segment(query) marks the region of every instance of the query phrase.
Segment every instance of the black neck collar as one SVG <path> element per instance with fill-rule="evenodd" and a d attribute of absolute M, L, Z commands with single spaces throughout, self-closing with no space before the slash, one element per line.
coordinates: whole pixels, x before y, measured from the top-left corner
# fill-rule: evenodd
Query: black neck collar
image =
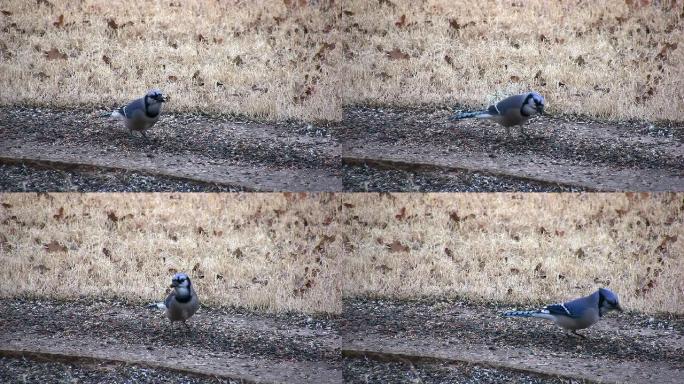
<path fill-rule="evenodd" d="M 532 94 L 528 94 L 523 103 L 520 110 L 520 114 L 523 116 L 528 117 L 532 116 L 530 114 L 526 113 L 524 108 L 527 104 L 529 100 L 533 98 L 533 96 Z"/>

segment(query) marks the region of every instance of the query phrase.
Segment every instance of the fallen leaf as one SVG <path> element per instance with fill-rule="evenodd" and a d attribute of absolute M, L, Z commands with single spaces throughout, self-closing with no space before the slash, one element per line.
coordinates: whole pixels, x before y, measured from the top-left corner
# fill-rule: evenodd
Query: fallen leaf
<path fill-rule="evenodd" d="M 3 15 L 7 16 L 11 16 L 12 14 L 12 12 L 4 10 L 1 11 Z"/>
<path fill-rule="evenodd" d="M 173 81 L 174 82 L 178 80 L 177 76 L 173 75 L 169 75 L 168 78 L 169 81 Z"/>
<path fill-rule="evenodd" d="M 410 58 L 409 54 L 402 52 L 400 49 L 396 48 L 391 51 L 387 51 L 386 53 L 388 57 L 392 60 L 405 60 Z"/>
<path fill-rule="evenodd" d="M 63 53 L 61 53 L 57 48 L 53 48 L 49 51 L 44 52 L 45 56 L 48 60 L 59 60 L 57 59 L 65 60 L 67 59 L 67 55 Z"/>
<path fill-rule="evenodd" d="M 60 14 L 55 22 L 53 22 L 53 25 L 58 28 L 62 27 L 64 24 L 64 16 L 62 13 L 61 16 Z"/>
<path fill-rule="evenodd" d="M 396 219 L 399 220 L 403 220 L 406 216 L 406 208 L 404 207 L 403 206 L 395 216 Z"/>
<path fill-rule="evenodd" d="M 35 266 L 32 269 L 37 271 L 41 274 L 43 274 L 51 269 L 42 264 L 39 265 Z"/>
<path fill-rule="evenodd" d="M 243 65 L 244 62 L 240 55 L 238 55 L 232 60 L 234 64 L 235 65 L 239 67 L 239 66 Z"/>
<path fill-rule="evenodd" d="M 115 213 L 114 211 L 109 211 L 108 213 L 107 211 L 107 216 L 110 221 L 114 222 L 118 222 L 119 220 L 119 219 Z"/>
<path fill-rule="evenodd" d="M 406 24 L 406 15 L 404 14 L 403 13 L 395 23 L 396 26 L 400 28 L 404 27 Z"/>
<path fill-rule="evenodd" d="M 206 39 L 202 34 L 198 34 L 197 37 L 197 41 L 200 42 L 206 41 Z"/>
<path fill-rule="evenodd" d="M 64 217 L 64 208 L 62 207 L 60 207 L 55 215 L 53 215 L 53 218 L 58 221 L 62 220 Z"/>
<path fill-rule="evenodd" d="M 447 64 L 451 65 L 453 64 L 453 60 L 452 59 L 449 55 L 445 55 L 444 57 L 444 61 L 445 60 Z"/>
<path fill-rule="evenodd" d="M 382 265 L 376 266 L 375 265 L 374 269 L 379 271 L 383 274 L 385 274 L 393 269 L 384 264 L 380 264 Z"/>
<path fill-rule="evenodd" d="M 102 249 L 103 254 L 107 257 L 111 259 L 111 251 L 108 249 L 104 247 Z"/>
<path fill-rule="evenodd" d="M 44 248 L 48 253 L 63 252 L 67 252 L 67 247 L 61 244 L 55 240 L 54 240 L 47 244 L 44 244 Z"/>
<path fill-rule="evenodd" d="M 395 253 L 402 252 L 404 253 L 409 251 L 409 247 L 403 244 L 397 240 L 394 240 L 391 244 L 387 245 L 387 247 L 391 253 Z"/>
<path fill-rule="evenodd" d="M 678 44 L 676 42 L 674 43 L 665 43 L 663 47 L 659 53 L 656 57 L 660 59 L 666 59 L 669 51 L 674 50 L 677 48 Z"/>
<path fill-rule="evenodd" d="M 111 65 L 111 60 L 108 56 L 104 55 L 102 57 L 103 62 L 108 65 Z"/>
<path fill-rule="evenodd" d="M 233 253 L 233 254 L 237 259 L 241 259 L 244 255 L 240 248 L 237 248 Z"/>
<path fill-rule="evenodd" d="M 109 18 L 107 22 L 108 27 L 114 30 L 116 30 L 120 27 L 119 26 L 113 18 Z"/>
<path fill-rule="evenodd" d="M 575 61 L 578 66 L 582 66 L 586 64 L 586 62 L 582 55 L 579 55 L 575 60 Z"/>
<path fill-rule="evenodd" d="M 12 247 L 7 238 L 3 233 L 0 233 L 0 249 L 3 249 L 7 251 L 12 249 Z"/>
<path fill-rule="evenodd" d="M 518 82 L 520 81 L 520 77 L 516 76 L 517 75 L 513 75 L 509 77 L 512 82 Z"/>
<path fill-rule="evenodd" d="M 475 22 L 468 22 L 462 25 L 458 23 L 459 22 L 455 19 L 450 19 L 449 22 L 450 27 L 455 30 L 459 30 L 463 28 L 465 28 L 471 25 L 475 25 Z"/>

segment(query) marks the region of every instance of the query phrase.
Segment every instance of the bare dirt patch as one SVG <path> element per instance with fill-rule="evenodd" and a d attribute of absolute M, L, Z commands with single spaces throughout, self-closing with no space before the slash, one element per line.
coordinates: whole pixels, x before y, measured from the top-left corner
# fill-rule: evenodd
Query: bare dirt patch
<path fill-rule="evenodd" d="M 0 147 L 0 156 L 18 162 L 51 162 L 98 167 L 107 171 L 116 170 L 139 172 L 162 176 L 181 178 L 196 182 L 253 190 L 276 191 L 338 191 L 342 189 L 339 173 L 339 147 L 332 136 L 330 126 L 288 122 L 273 124 L 264 124 L 237 119 L 204 117 L 200 115 L 167 115 L 149 132 L 150 142 L 140 137 L 131 137 L 120 123 L 98 117 L 99 112 L 4 108 L 0 120 L 4 138 Z"/>
<path fill-rule="evenodd" d="M 137 365 L 110 361 L 68 359 L 60 358 L 56 355 L 43 355 L 41 359 L 34 355 L 27 357 L 28 353 L 21 352 L 8 357 L 0 357 L 0 379 L 6 383 L 47 382 L 61 382 L 100 383 L 104 382 L 119 383 L 143 383 L 176 382 L 180 381 L 190 384 L 206 383 L 243 384 L 241 380 L 236 380 L 211 376 L 183 373 Z M 0 351 L 0 354 L 9 355 L 6 351 Z"/>
<path fill-rule="evenodd" d="M 541 382 L 559 382 L 554 377 L 584 381 L 613 383 L 622 382 L 678 382 L 684 372 L 684 320 L 679 316 L 646 316 L 634 313 L 607 317 L 585 332 L 589 339 L 570 338 L 550 323 L 531 319 L 506 319 L 500 316 L 501 311 L 512 307 L 496 305 L 476 305 L 458 300 L 428 299 L 401 301 L 386 299 L 354 299 L 346 301 L 340 333 L 343 337 L 342 352 L 356 365 L 359 358 L 367 358 L 365 366 L 351 372 L 358 382 L 363 382 L 363 374 L 386 371 L 386 366 L 390 361 L 408 377 L 417 375 L 425 382 L 437 382 L 452 381 L 461 376 L 463 369 L 445 369 L 444 367 L 471 365 L 507 369 L 532 376 L 541 375 Z"/>
<path fill-rule="evenodd" d="M 173 328 L 159 311 L 112 301 L 88 301 L 70 302 L 6 300 L 2 310 L 3 327 L 0 336 L 0 349 L 14 355 L 19 351 L 38 354 L 55 354 L 72 357 L 76 360 L 87 358 L 98 360 L 138 364 L 164 371 L 170 370 L 256 382 L 341 382 L 339 344 L 334 318 L 293 314 L 265 315 L 228 308 L 218 309 L 202 308 L 189 322 L 191 327 L 189 331 L 177 325 Z"/>
<path fill-rule="evenodd" d="M 508 136 L 505 129 L 494 124 L 475 120 L 454 123 L 447 119 L 452 110 L 430 107 L 406 109 L 381 107 L 373 108 L 356 107 L 348 109 L 337 139 L 342 145 L 342 161 L 349 167 L 367 166 L 382 169 L 410 171 L 417 179 L 436 171 L 462 173 L 481 173 L 505 179 L 515 179 L 534 184 L 545 184 L 549 190 L 558 185 L 581 190 L 684 191 L 684 126 L 638 122 L 603 123 L 576 117 L 537 118 L 525 127 L 530 137 L 523 136 L 514 128 Z M 405 186 L 388 183 L 379 183 L 372 177 L 346 177 L 345 190 L 364 191 L 411 190 Z M 435 189 L 418 184 L 414 190 L 421 191 Z"/>

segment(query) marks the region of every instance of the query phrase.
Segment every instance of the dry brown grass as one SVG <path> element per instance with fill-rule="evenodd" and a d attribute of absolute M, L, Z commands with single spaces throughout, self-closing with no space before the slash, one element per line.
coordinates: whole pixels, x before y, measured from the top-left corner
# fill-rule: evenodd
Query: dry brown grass
<path fill-rule="evenodd" d="M 345 195 L 345 201 L 353 206 L 347 214 L 351 223 L 349 232 L 356 247 L 349 252 L 343 263 L 345 269 L 343 291 L 346 296 L 362 295 L 407 298 L 429 295 L 457 295 L 476 300 L 521 303 L 537 303 L 571 298 L 586 294 L 604 285 L 618 292 L 627 308 L 640 311 L 684 313 L 684 194 L 625 195 L 617 194 L 396 194 L 389 198 L 371 194 Z"/>
<path fill-rule="evenodd" d="M 207 112 L 239 113 L 262 118 L 341 119 L 343 105 L 363 103 L 387 104 L 458 103 L 477 106 L 509 94 L 535 88 L 547 97 L 552 112 L 578 113 L 613 119 L 683 120 L 684 113 L 684 40 L 684 2 L 672 0 L 641 6 L 644 1 L 511 1 L 491 0 L 473 5 L 472 1 L 435 0 L 419 2 L 407 0 L 374 1 L 354 0 L 341 2 L 309 1 L 305 6 L 286 6 L 301 1 L 157 1 L 151 2 L 98 0 L 75 3 L 65 0 L 49 0 L 50 6 L 19 0 L 3 1 L 0 26 L 0 104 L 79 105 L 112 105 L 138 96 L 155 85 L 176 96 L 168 106 L 172 110 L 199 110 Z M 45 53 L 54 48 L 54 60 L 48 60 Z M 118 28 L 114 29 L 107 24 L 111 18 Z"/>
<path fill-rule="evenodd" d="M 332 64 L 339 62 L 339 49 L 326 49 L 338 39 L 338 31 L 331 26 L 336 22 L 326 12 L 328 4 L 288 7 L 281 1 L 103 1 L 76 2 L 65 0 L 48 0 L 54 6 L 36 5 L 35 1 L 10 0 L 2 2 L 0 9 L 12 15 L 0 15 L 0 28 L 9 30 L 0 34 L 0 102 L 58 105 L 111 105 L 142 96 L 148 88 L 159 87 L 173 96 L 168 109 L 226 113 L 239 113 L 262 118 L 280 118 L 295 117 L 309 120 L 323 117 L 341 119 L 341 109 L 337 92 L 340 82 Z M 45 53 L 55 48 L 67 58 L 48 60 Z M 64 18 L 61 26 L 54 25 L 61 14 Z M 109 27 L 108 21 L 112 19 L 118 28 Z"/>
<path fill-rule="evenodd" d="M 322 194 L 303 199 L 299 195 L 279 194 L 82 194 L 68 193 L 39 197 L 34 194 L 2 194 L 0 200 L 3 204 L 0 228 L 0 297 L 31 296 L 73 299 L 82 296 L 117 297 L 139 302 L 162 299 L 174 271 L 184 271 L 190 274 L 203 302 L 208 304 L 233 305 L 268 311 L 339 312 L 341 307 L 338 273 L 342 254 L 341 230 L 334 217 L 336 199 L 334 195 Z"/>
<path fill-rule="evenodd" d="M 353 57 L 345 62 L 343 73 L 349 73 L 349 86 L 344 88 L 344 102 L 349 103 L 369 103 L 400 104 L 457 102 L 473 106 L 479 106 L 507 95 L 534 89 L 546 96 L 551 112 L 576 113 L 614 119 L 682 120 L 684 115 L 684 25 L 684 3 L 680 1 L 658 1 L 658 5 L 628 6 L 625 0 L 595 1 L 566 0 L 553 2 L 544 0 L 508 1 L 493 0 L 483 2 L 439 0 L 420 2 L 408 0 L 390 0 L 391 5 L 380 6 L 374 1 L 354 0 L 348 8 L 353 13 L 348 41 Z M 389 60 L 386 54 L 396 49 L 408 55 L 407 59 Z M 406 15 L 403 26 L 398 26 L 402 15 Z"/>
<path fill-rule="evenodd" d="M 366 295 L 399 298 L 454 295 L 484 301 L 536 303 L 574 297 L 606 285 L 619 293 L 626 307 L 637 311 L 684 313 L 684 194 L 397 194 L 393 195 L 359 194 L 175 194 L 66 194 L 39 196 L 32 194 L 2 194 L 0 227 L 0 297 L 31 296 L 74 299 L 81 296 L 118 297 L 137 302 L 160 299 L 173 271 L 189 271 L 205 303 L 216 305 L 236 305 L 266 311 L 340 312 L 342 296 Z"/>

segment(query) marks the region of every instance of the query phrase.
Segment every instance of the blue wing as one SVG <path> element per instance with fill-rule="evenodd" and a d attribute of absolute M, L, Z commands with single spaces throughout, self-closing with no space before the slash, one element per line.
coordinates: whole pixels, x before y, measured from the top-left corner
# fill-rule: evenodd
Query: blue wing
<path fill-rule="evenodd" d="M 166 309 L 167 308 L 169 308 L 171 304 L 175 297 L 175 291 L 173 291 L 166 297 L 165 302 Z"/>
<path fill-rule="evenodd" d="M 145 107 L 144 100 L 141 98 L 133 101 L 124 107 L 120 108 L 120 113 L 126 117 L 126 118 L 130 119 L 144 111 Z"/>
<path fill-rule="evenodd" d="M 567 316 L 573 318 L 578 318 L 582 316 L 587 307 L 582 301 L 582 299 L 577 299 L 579 300 L 575 300 L 561 304 L 554 304 L 546 306 L 545 309 L 549 311 L 550 314 L 557 315 Z"/>

